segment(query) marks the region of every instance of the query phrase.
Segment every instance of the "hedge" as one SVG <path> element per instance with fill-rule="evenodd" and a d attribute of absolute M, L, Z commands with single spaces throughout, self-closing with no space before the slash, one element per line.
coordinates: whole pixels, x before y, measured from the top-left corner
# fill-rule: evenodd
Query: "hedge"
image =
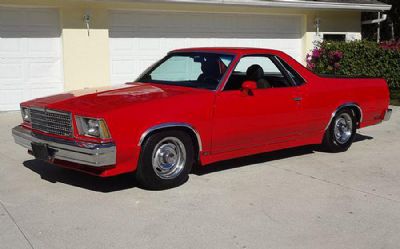
<path fill-rule="evenodd" d="M 387 42 L 379 44 L 369 41 L 354 41 L 352 42 L 324 42 L 317 44 L 316 48 L 311 53 L 307 55 L 307 67 L 314 72 L 321 74 L 332 74 L 348 76 L 360 76 L 377 77 L 386 79 L 391 90 L 400 90 L 400 43 L 396 42 Z"/>

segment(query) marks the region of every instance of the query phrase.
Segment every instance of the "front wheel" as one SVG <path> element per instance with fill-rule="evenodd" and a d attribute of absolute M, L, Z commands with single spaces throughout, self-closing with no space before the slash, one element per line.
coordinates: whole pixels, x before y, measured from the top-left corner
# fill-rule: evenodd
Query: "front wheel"
<path fill-rule="evenodd" d="M 338 112 L 334 117 L 330 125 L 326 131 L 322 145 L 325 150 L 332 152 L 343 152 L 348 150 L 352 144 L 354 140 L 356 133 L 356 120 L 355 115 L 353 111 L 348 109 L 345 109 Z"/>
<path fill-rule="evenodd" d="M 138 167 L 136 173 L 136 177 L 139 183 L 145 188 L 154 190 L 158 190 L 170 188 L 178 186 L 182 184 L 188 179 L 188 175 L 194 162 L 194 151 L 192 139 L 187 133 L 177 130 L 170 130 L 157 133 L 150 136 L 143 145 Z"/>

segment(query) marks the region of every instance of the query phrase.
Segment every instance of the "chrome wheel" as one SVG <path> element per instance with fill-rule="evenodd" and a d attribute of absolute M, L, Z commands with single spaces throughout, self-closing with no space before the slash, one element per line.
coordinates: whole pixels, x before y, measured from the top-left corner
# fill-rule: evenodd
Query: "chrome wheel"
<path fill-rule="evenodd" d="M 347 113 L 342 113 L 336 118 L 335 123 L 334 130 L 334 134 L 336 141 L 340 144 L 344 144 L 348 142 L 352 136 L 353 128 L 353 121 L 351 116 Z"/>
<path fill-rule="evenodd" d="M 166 137 L 159 142 L 154 148 L 152 155 L 152 164 L 154 171 L 159 178 L 164 179 L 173 179 L 177 177 L 181 173 L 185 166 L 186 160 L 186 150 L 184 145 L 178 138 L 174 137 Z"/>

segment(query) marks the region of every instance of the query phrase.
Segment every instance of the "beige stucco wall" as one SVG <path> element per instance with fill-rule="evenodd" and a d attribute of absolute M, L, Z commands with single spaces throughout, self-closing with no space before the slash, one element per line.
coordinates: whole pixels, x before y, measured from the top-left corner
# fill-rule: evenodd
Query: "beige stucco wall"
<path fill-rule="evenodd" d="M 108 23 L 108 11 L 105 9 L 89 9 L 82 7 L 66 7 L 61 9 L 61 22 L 63 26 L 62 34 L 64 66 L 64 77 L 66 90 L 83 88 L 81 86 L 90 87 L 110 84 L 109 46 Z M 83 21 L 83 17 L 87 11 L 93 16 L 91 21 L 89 34 Z"/>
<path fill-rule="evenodd" d="M 306 52 L 310 50 L 314 47 L 314 41 L 319 39 L 316 35 L 316 31 L 315 20 L 318 19 L 320 20 L 320 36 L 322 37 L 323 34 L 346 34 L 346 37 L 348 40 L 361 39 L 361 12 L 341 11 L 321 11 L 319 12 L 311 12 L 307 14 L 306 32 L 305 36 Z"/>
<path fill-rule="evenodd" d="M 315 18 L 321 19 L 321 32 L 326 32 L 333 33 L 337 32 L 350 34 L 351 37 L 360 38 L 361 26 L 360 21 L 362 13 L 349 11 L 322 11 L 252 7 L 234 6 L 181 4 L 131 3 L 112 1 L 93 2 L 89 1 L 67 0 L 0 0 L 0 6 L 43 7 L 57 8 L 60 12 L 60 23 L 62 31 L 64 76 L 66 90 L 76 89 L 95 86 L 110 85 L 110 79 L 109 28 L 108 14 L 110 10 L 126 9 L 139 10 L 137 9 L 172 11 L 188 11 L 214 13 L 251 13 L 275 15 L 285 14 L 286 15 L 299 15 L 303 16 L 303 49 L 304 55 L 313 47 L 313 43 L 316 38 L 315 33 L 316 29 L 314 24 Z M 86 12 L 90 13 L 92 17 L 91 28 L 89 37 L 83 20 L 83 16 Z"/>

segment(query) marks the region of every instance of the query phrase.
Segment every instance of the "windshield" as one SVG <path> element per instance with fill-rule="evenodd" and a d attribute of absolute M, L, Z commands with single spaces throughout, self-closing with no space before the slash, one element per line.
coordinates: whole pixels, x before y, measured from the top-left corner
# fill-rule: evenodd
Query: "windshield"
<path fill-rule="evenodd" d="M 216 90 L 223 76 L 234 58 L 233 55 L 199 52 L 184 52 L 182 53 L 174 53 L 169 55 L 146 72 L 138 81 L 142 82 L 184 86 L 189 87 L 208 89 L 212 90 Z"/>

